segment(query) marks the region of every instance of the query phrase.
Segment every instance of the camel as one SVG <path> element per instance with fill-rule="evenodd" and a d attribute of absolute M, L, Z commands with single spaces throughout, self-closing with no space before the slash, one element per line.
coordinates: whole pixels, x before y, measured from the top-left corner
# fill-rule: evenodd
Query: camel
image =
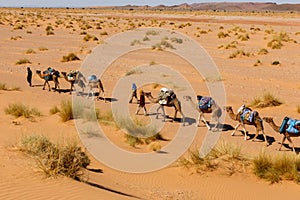
<path fill-rule="evenodd" d="M 185 122 L 185 117 L 181 109 L 181 105 L 180 101 L 176 98 L 175 98 L 167 103 L 167 104 L 159 104 L 159 99 L 160 98 L 154 98 L 151 93 L 152 92 L 145 92 L 145 96 L 153 103 L 157 103 L 160 105 L 157 110 L 156 120 L 157 118 L 158 120 L 158 114 L 159 116 L 158 110 L 161 109 L 162 109 L 163 113 L 163 117 L 164 117 L 163 121 L 165 122 L 166 117 L 164 109 L 164 106 L 170 107 L 174 107 L 175 108 L 175 112 L 174 115 L 173 120 L 170 121 L 172 122 L 176 119 L 177 113 L 177 112 L 181 112 L 180 113 L 182 117 L 183 122 L 183 126 Z"/>
<path fill-rule="evenodd" d="M 196 125 L 196 127 L 200 126 L 200 123 L 202 120 L 208 129 L 209 130 L 218 130 L 218 126 L 220 123 L 220 118 L 222 114 L 222 109 L 214 102 L 209 108 L 205 109 L 200 109 L 198 104 L 197 104 L 192 100 L 191 96 L 184 96 L 183 98 L 187 101 L 191 103 L 191 104 L 199 113 L 198 122 Z M 211 128 L 204 117 L 204 113 L 212 113 L 212 118 L 217 122 L 215 126 L 216 127 Z"/>
<path fill-rule="evenodd" d="M 233 110 L 231 106 L 226 106 L 225 108 L 231 119 L 232 119 L 239 122 L 234 128 L 234 130 L 231 135 L 234 136 L 234 135 L 237 130 L 239 126 L 242 126 L 245 136 L 244 140 L 247 140 L 247 132 L 245 128 L 245 124 L 255 126 L 256 130 L 256 132 L 255 136 L 252 140 L 253 142 L 257 138 L 259 131 L 261 131 L 264 137 L 266 144 L 266 146 L 268 146 L 268 142 L 266 136 L 264 132 L 263 121 L 260 117 L 258 113 L 258 112 L 255 111 L 254 119 L 253 122 L 249 122 L 246 118 L 242 120 L 241 118 L 241 114 L 234 114 Z"/>
<path fill-rule="evenodd" d="M 298 134 L 296 133 L 292 133 L 285 131 L 283 134 L 283 138 L 279 149 L 277 150 L 281 151 L 282 146 L 286 138 L 292 145 L 293 152 L 295 152 L 294 144 L 293 143 L 290 137 L 298 137 L 300 136 L 299 132 Z M 279 133 L 280 133 L 280 126 L 277 126 L 274 122 L 272 117 L 263 117 L 263 120 L 269 124 L 274 130 L 275 131 Z"/>
<path fill-rule="evenodd" d="M 45 80 L 43 87 L 43 90 L 45 90 L 45 86 L 47 83 L 49 91 L 51 91 L 50 88 L 50 86 L 49 81 L 53 81 L 55 85 L 55 91 L 57 88 L 60 89 L 59 87 L 59 83 L 58 79 L 59 77 L 58 73 L 48 74 L 42 74 L 40 70 L 36 70 L 37 75 L 42 79 Z"/>
<path fill-rule="evenodd" d="M 88 86 L 89 90 L 88 95 L 89 98 L 89 93 L 91 93 L 93 98 L 94 94 L 93 89 L 95 88 L 99 90 L 99 96 L 102 91 L 104 101 L 106 102 L 105 94 L 104 92 L 104 88 L 102 83 L 100 79 L 98 79 L 95 75 L 91 75 L 90 77 L 89 75 L 88 82 Z"/>
<path fill-rule="evenodd" d="M 84 92 L 85 84 L 86 80 L 84 76 L 78 71 L 74 71 L 76 72 L 71 72 L 73 75 L 73 77 L 71 78 L 68 77 L 66 72 L 61 72 L 61 73 L 66 81 L 70 83 L 71 87 L 70 88 L 70 95 L 73 90 L 73 88 L 75 89 L 74 85 L 77 84 L 78 84 L 78 85 L 82 90 L 82 92 Z"/>

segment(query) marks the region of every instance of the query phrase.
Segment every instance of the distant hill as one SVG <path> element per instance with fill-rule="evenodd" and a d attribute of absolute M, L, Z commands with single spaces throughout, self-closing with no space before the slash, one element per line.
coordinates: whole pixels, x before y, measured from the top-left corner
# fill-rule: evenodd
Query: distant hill
<path fill-rule="evenodd" d="M 286 4 L 266 3 L 238 2 L 223 2 L 221 3 L 214 2 L 210 3 L 196 3 L 188 4 L 186 3 L 178 5 L 168 6 L 163 5 L 151 6 L 146 5 L 142 6 L 131 5 L 110 7 L 109 8 L 115 9 L 136 10 L 140 10 L 144 9 L 151 10 L 199 10 L 222 11 L 247 11 L 249 12 L 254 11 L 258 12 L 275 11 L 280 11 L 282 12 L 287 11 L 291 11 L 300 12 L 300 4 Z M 98 7 L 94 7 L 92 8 L 96 8 Z"/>

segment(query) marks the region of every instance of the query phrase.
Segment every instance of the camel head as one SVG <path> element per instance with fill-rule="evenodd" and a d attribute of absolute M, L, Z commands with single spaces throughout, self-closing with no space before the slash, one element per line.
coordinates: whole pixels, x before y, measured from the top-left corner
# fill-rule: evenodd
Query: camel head
<path fill-rule="evenodd" d="M 269 123 L 273 122 L 273 118 L 271 117 L 263 117 L 263 120 L 268 123 Z"/>
<path fill-rule="evenodd" d="M 61 72 L 62 75 L 65 76 L 68 74 L 65 72 Z"/>
<path fill-rule="evenodd" d="M 42 72 L 40 70 L 36 70 L 36 73 L 39 74 Z"/>
<path fill-rule="evenodd" d="M 187 102 L 188 101 L 192 100 L 191 96 L 183 96 L 183 100 L 184 98 Z"/>
<path fill-rule="evenodd" d="M 226 106 L 224 107 L 226 111 L 227 112 L 233 112 L 233 110 L 231 106 Z"/>
<path fill-rule="evenodd" d="M 152 96 L 151 92 L 144 92 L 145 96 L 148 97 Z"/>

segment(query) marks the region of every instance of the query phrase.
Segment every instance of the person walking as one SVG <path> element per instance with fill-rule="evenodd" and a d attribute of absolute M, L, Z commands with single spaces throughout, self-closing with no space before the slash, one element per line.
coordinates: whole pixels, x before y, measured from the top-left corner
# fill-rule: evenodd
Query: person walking
<path fill-rule="evenodd" d="M 139 94 L 140 96 L 139 104 L 138 106 L 135 114 L 138 115 L 139 112 L 142 107 L 144 110 L 144 115 L 146 116 L 148 115 L 147 112 L 145 104 L 145 95 L 143 90 L 140 90 Z"/>
<path fill-rule="evenodd" d="M 129 101 L 129 103 L 132 103 L 133 98 L 135 98 L 138 104 L 137 91 L 137 87 L 135 83 L 132 83 L 132 92 L 131 97 Z"/>
<path fill-rule="evenodd" d="M 27 67 L 27 81 L 30 87 L 32 87 L 32 72 L 30 68 L 31 67 Z"/>

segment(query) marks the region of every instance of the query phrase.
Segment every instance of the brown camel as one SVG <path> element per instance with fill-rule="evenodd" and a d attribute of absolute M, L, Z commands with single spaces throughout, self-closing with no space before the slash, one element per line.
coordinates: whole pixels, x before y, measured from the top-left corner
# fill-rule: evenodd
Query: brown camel
<path fill-rule="evenodd" d="M 66 72 L 61 72 L 61 73 L 66 81 L 70 83 L 71 87 L 70 88 L 70 95 L 73 90 L 74 89 L 75 89 L 74 85 L 77 84 L 78 84 L 78 85 L 82 90 L 82 92 L 84 92 L 85 84 L 86 80 L 84 76 L 78 71 L 74 71 L 76 72 L 69 72 L 73 75 L 72 77 L 68 77 Z"/>
<path fill-rule="evenodd" d="M 93 90 L 94 88 L 98 89 L 99 94 L 99 96 L 102 91 L 104 101 L 106 102 L 105 94 L 104 92 L 104 88 L 102 83 L 100 79 L 97 78 L 96 80 L 88 80 L 88 89 L 89 87 L 88 98 L 90 93 L 92 94 L 92 97 L 94 97 L 94 92 Z"/>
<path fill-rule="evenodd" d="M 145 92 L 145 96 L 153 103 L 157 103 L 160 105 L 157 110 L 156 120 L 158 117 L 158 110 L 161 109 L 162 109 L 163 113 L 163 117 L 164 117 L 163 121 L 165 121 L 166 117 L 164 109 L 164 106 L 170 107 L 174 107 L 175 108 L 175 112 L 174 115 L 173 120 L 170 121 L 172 122 L 176 119 L 177 113 L 177 112 L 181 112 L 180 113 L 182 117 L 183 122 L 183 126 L 185 122 L 185 117 L 181 109 L 181 105 L 180 101 L 176 98 L 175 98 L 167 103 L 167 104 L 159 104 L 159 99 L 160 98 L 154 98 L 151 93 L 152 92 Z"/>
<path fill-rule="evenodd" d="M 45 90 L 45 86 L 47 83 L 49 91 L 51 91 L 50 88 L 50 86 L 49 81 L 53 81 L 55 85 L 55 91 L 58 87 L 58 91 L 60 89 L 59 87 L 59 83 L 58 78 L 60 77 L 59 74 L 59 73 L 44 74 L 44 73 L 42 74 L 40 70 L 36 70 L 37 75 L 42 79 L 45 80 L 43 87 L 43 90 Z"/>
<path fill-rule="evenodd" d="M 300 134 L 292 133 L 285 131 L 283 134 L 283 138 L 279 149 L 277 150 L 281 151 L 282 146 L 286 138 L 292 145 L 292 148 L 295 153 L 295 150 L 294 145 L 290 137 L 299 137 L 300 135 Z M 269 124 L 274 130 L 275 131 L 279 133 L 280 133 L 280 126 L 277 126 L 274 122 L 272 117 L 264 117 L 263 120 Z"/>
<path fill-rule="evenodd" d="M 255 111 L 254 119 L 253 122 L 249 122 L 245 117 L 242 121 L 241 116 L 241 114 L 234 114 L 233 110 L 231 106 L 226 106 L 225 108 L 231 119 L 232 119 L 239 122 L 235 127 L 233 132 L 231 135 L 233 136 L 237 130 L 239 126 L 242 126 L 245 136 L 244 140 L 247 140 L 247 132 L 245 128 L 245 125 L 250 125 L 255 126 L 256 130 L 256 132 L 255 137 L 251 140 L 254 141 L 256 139 L 259 133 L 259 131 L 261 131 L 264 137 L 266 144 L 266 146 L 268 146 L 268 142 L 266 136 L 264 132 L 263 121 L 260 117 L 258 113 L 258 112 Z"/>
<path fill-rule="evenodd" d="M 191 96 L 184 96 L 183 98 L 187 101 L 191 103 L 191 104 L 199 113 L 198 122 L 196 125 L 197 127 L 200 126 L 200 122 L 203 121 L 206 126 L 207 126 L 208 130 L 211 130 L 211 128 L 204 117 L 204 113 L 212 113 L 212 118 L 217 122 L 215 126 L 215 127 L 212 128 L 212 130 L 218 130 L 218 126 L 220 123 L 220 118 L 222 114 L 222 109 L 214 102 L 209 108 L 205 109 L 200 109 L 198 105 L 192 100 Z"/>

